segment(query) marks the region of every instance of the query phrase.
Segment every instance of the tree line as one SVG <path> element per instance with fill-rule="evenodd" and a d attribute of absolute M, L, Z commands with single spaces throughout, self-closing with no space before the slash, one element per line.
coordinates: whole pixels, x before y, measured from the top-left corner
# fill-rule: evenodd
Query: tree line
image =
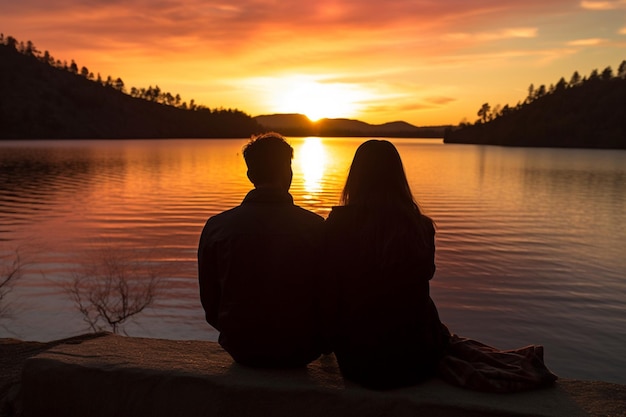
<path fill-rule="evenodd" d="M 196 104 L 194 100 L 184 101 L 179 95 L 162 90 L 157 86 L 145 88 L 127 87 L 120 77 L 95 75 L 85 67 L 80 67 L 73 59 L 69 63 L 53 58 L 48 51 L 41 52 L 31 41 L 21 43 L 13 37 L 0 34 L 0 135 L 0 139 L 109 139 L 152 138 L 244 138 L 267 130 L 249 115 L 237 109 L 211 108 Z"/>
<path fill-rule="evenodd" d="M 536 88 L 532 83 L 528 88 L 528 95 L 523 101 L 519 101 L 516 106 L 512 107 L 508 105 L 496 105 L 492 108 L 488 102 L 484 103 L 478 111 L 477 114 L 479 118 L 475 123 L 484 123 L 501 116 L 504 116 L 547 95 L 561 92 L 569 88 L 574 88 L 599 81 L 609 81 L 615 78 L 622 79 L 626 79 L 626 60 L 622 60 L 615 75 L 611 66 L 607 66 L 601 73 L 596 69 L 592 70 L 589 76 L 582 77 L 578 71 L 574 71 L 569 82 L 562 76 L 558 82 L 547 87 L 543 84 Z M 467 122 L 461 122 L 461 125 L 468 124 Z"/>
<path fill-rule="evenodd" d="M 180 95 L 161 90 L 157 84 L 155 87 L 140 88 L 132 87 L 128 90 L 123 80 L 119 77 L 116 78 L 109 75 L 105 78 L 99 73 L 95 74 L 85 66 L 79 66 L 73 58 L 69 63 L 65 60 L 56 59 L 46 50 L 42 52 L 29 40 L 25 42 L 19 41 L 15 38 L 11 36 L 6 36 L 0 32 L 0 45 L 4 45 L 24 55 L 33 57 L 50 66 L 59 69 L 78 75 L 106 87 L 112 88 L 129 95 L 133 97 L 186 110 L 210 110 L 207 106 L 197 104 L 193 98 L 189 102 L 183 101 Z M 221 108 L 214 111 L 236 112 L 236 109 L 225 109 Z"/>
<path fill-rule="evenodd" d="M 458 127 L 448 129 L 444 134 L 444 143 L 468 143 L 522 146 L 570 147 L 626 149 L 626 60 L 622 60 L 615 72 L 610 65 L 601 71 L 594 69 L 589 75 L 583 76 L 576 70 L 568 81 L 563 76 L 555 83 L 548 86 L 531 84 L 528 88 L 528 96 L 513 106 L 490 105 L 487 101 L 477 111 L 478 118 L 473 124 L 466 121 L 461 122 Z"/>

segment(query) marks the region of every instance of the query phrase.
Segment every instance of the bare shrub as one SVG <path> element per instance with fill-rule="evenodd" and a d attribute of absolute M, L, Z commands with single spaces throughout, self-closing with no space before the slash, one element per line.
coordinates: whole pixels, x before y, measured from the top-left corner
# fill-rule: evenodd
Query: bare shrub
<path fill-rule="evenodd" d="M 8 315 L 9 310 L 9 306 L 5 299 L 12 290 L 16 282 L 22 277 L 25 267 L 25 263 L 18 248 L 11 252 L 0 252 L 0 318 Z"/>
<path fill-rule="evenodd" d="M 71 281 L 65 285 L 65 289 L 78 310 L 94 332 L 101 331 L 108 328 L 117 335 L 120 331 L 127 334 L 123 327 L 127 320 L 142 312 L 153 304 L 157 296 L 161 280 L 160 270 L 158 266 L 136 259 L 136 254 L 130 251 L 108 247 L 91 252 L 72 275 Z"/>

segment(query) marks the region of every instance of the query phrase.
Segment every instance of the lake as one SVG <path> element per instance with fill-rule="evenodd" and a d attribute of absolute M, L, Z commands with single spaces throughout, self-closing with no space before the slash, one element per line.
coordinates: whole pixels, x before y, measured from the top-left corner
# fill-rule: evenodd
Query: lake
<path fill-rule="evenodd" d="M 443 320 L 453 332 L 505 349 L 532 344 L 544 345 L 547 365 L 561 377 L 626 382 L 626 151 L 602 150 L 514 148 L 443 144 L 441 140 L 413 139 L 390 139 L 400 151 L 413 192 L 424 210 L 437 222 L 437 271 L 430 288 Z M 240 203 L 250 187 L 241 151 L 246 139 L 210 140 L 0 141 L 0 254 L 9 255 L 17 249 L 28 263 L 24 274 L 1 304 L 9 309 L 0 320 L 0 336 L 45 341 L 81 334 L 90 331 L 63 288 L 81 264 L 100 249 L 115 248 L 166 267 L 162 290 L 153 306 L 124 326 L 130 336 L 178 339 L 216 340 L 218 334 L 205 323 L 196 280 L 196 250 L 200 231 L 208 217 Z M 364 138 L 288 138 L 294 149 L 292 194 L 296 203 L 325 217 L 337 202 L 354 152 Z"/>

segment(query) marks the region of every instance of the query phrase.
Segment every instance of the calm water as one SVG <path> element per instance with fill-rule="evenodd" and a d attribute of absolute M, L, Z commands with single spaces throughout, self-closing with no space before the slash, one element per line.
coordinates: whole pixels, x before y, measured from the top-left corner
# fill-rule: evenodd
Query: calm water
<path fill-rule="evenodd" d="M 626 151 L 497 148 L 466 145 L 445 145 L 436 140 L 393 139 L 402 156 L 414 192 L 426 212 L 437 221 L 437 271 L 431 291 L 443 319 L 454 332 L 505 349 L 533 343 L 545 345 L 547 364 L 560 376 L 626 383 L 626 226 Z M 199 234 L 206 218 L 239 203 L 249 189 L 241 149 L 246 140 L 113 141 L 0 142 L 0 250 L 7 253 L 18 247 L 31 264 L 8 298 L 11 313 L 0 320 L 0 336 L 44 341 L 75 335 L 89 330 L 61 287 L 90 252 L 102 247 L 116 247 L 166 266 L 164 289 L 156 304 L 126 326 L 129 335 L 146 337 L 215 340 L 217 334 L 205 323 L 197 292 L 195 254 Z M 338 138 L 291 138 L 295 150 L 293 192 L 296 203 L 325 217 L 337 200 L 354 151 L 363 140 Z"/>

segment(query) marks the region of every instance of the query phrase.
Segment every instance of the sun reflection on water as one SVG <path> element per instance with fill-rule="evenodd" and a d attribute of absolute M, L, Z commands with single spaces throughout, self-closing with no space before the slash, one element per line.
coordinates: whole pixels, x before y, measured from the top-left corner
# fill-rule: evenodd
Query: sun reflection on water
<path fill-rule="evenodd" d="M 327 160 L 327 153 L 321 139 L 317 137 L 307 137 L 299 148 L 298 155 L 299 166 L 302 172 L 304 183 L 304 190 L 308 193 L 317 193 L 323 190 L 322 181 L 324 176 Z"/>

